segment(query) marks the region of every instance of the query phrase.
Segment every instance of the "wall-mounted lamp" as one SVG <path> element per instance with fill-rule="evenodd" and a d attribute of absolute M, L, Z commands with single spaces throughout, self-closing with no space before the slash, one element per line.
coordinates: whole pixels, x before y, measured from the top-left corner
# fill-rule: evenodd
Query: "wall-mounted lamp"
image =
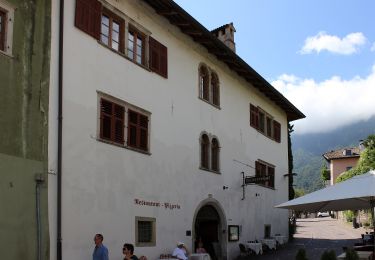
<path fill-rule="evenodd" d="M 223 190 L 229 189 L 228 188 L 228 186 L 223 186 Z"/>

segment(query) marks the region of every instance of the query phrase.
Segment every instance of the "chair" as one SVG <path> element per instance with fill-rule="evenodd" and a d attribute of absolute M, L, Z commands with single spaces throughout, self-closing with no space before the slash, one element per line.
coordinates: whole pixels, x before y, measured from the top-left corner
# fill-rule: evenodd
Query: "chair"
<path fill-rule="evenodd" d="M 251 253 L 251 251 L 250 251 L 246 248 L 244 244 L 240 243 L 239 242 L 240 256 L 249 256 Z"/>

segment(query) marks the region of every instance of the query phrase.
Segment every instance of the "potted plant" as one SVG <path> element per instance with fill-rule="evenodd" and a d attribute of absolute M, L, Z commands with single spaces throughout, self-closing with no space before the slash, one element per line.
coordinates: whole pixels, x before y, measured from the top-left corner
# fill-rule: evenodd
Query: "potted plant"
<path fill-rule="evenodd" d="M 299 249 L 296 255 L 296 256 L 295 260 L 308 260 L 308 258 L 306 256 L 306 252 L 304 248 L 300 248 L 302 249 Z"/>
<path fill-rule="evenodd" d="M 359 257 L 357 253 L 354 249 L 350 248 L 349 247 L 346 251 L 346 255 L 344 259 L 347 260 L 359 260 Z"/>
<path fill-rule="evenodd" d="M 324 251 L 321 257 L 321 260 L 337 260 L 336 254 L 334 250 L 330 250 L 328 251 Z"/>

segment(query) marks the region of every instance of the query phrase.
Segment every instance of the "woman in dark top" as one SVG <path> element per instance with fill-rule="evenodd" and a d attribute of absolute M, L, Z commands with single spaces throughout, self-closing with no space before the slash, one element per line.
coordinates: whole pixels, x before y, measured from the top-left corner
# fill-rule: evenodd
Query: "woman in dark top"
<path fill-rule="evenodd" d="M 131 244 L 125 243 L 123 247 L 124 260 L 138 260 L 137 256 L 133 254 L 134 252 L 134 246 Z"/>

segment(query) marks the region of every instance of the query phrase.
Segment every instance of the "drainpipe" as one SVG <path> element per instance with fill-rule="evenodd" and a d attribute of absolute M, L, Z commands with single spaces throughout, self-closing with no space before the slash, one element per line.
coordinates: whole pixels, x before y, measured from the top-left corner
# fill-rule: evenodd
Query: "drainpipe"
<path fill-rule="evenodd" d="M 58 72 L 58 132 L 57 171 L 57 260 L 62 260 L 62 236 L 61 232 L 62 228 L 61 220 L 62 216 L 62 191 L 61 187 L 62 177 L 62 122 L 63 118 L 62 115 L 63 111 L 62 108 L 63 86 L 63 40 L 64 32 L 63 34 L 64 26 L 64 0 L 60 0 L 59 25 L 59 37 Z"/>
<path fill-rule="evenodd" d="M 42 174 L 37 174 L 35 175 L 36 187 L 36 211 L 37 231 L 37 259 L 40 260 L 42 259 L 42 234 L 41 215 L 40 196 L 40 189 L 45 180 Z"/>

